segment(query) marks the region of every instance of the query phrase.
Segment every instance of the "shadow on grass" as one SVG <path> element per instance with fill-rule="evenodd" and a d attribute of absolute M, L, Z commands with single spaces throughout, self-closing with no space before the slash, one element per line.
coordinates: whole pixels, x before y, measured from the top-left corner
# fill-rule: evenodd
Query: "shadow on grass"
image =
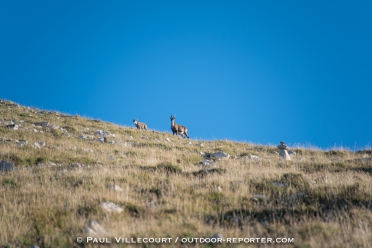
<path fill-rule="evenodd" d="M 206 224 L 214 226 L 218 225 L 227 228 L 236 228 L 243 229 L 245 227 L 258 222 L 265 226 L 268 224 L 279 223 L 286 225 L 291 225 L 303 221 L 307 221 L 310 219 L 314 219 L 325 222 L 334 221 L 338 221 L 346 215 L 352 217 L 353 213 L 352 209 L 361 209 L 372 210 L 372 195 L 364 190 L 359 184 L 355 184 L 342 188 L 338 194 L 327 193 L 327 190 L 314 191 L 310 191 L 302 195 L 290 195 L 274 198 L 270 203 L 266 202 L 254 203 L 254 207 L 250 204 L 242 205 L 242 207 L 223 211 L 216 215 L 207 215 L 203 218 Z M 291 203 L 288 203 L 295 198 Z"/>

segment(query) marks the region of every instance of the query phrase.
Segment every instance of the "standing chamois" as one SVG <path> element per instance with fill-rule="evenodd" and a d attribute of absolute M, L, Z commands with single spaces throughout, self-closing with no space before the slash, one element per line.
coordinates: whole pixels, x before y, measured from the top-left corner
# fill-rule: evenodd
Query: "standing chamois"
<path fill-rule="evenodd" d="M 188 131 L 186 127 L 181 125 L 175 124 L 174 121 L 176 119 L 176 115 L 172 116 L 171 114 L 170 118 L 171 122 L 171 129 L 173 133 L 174 136 L 174 134 L 178 135 L 178 134 L 182 136 L 184 139 L 185 137 L 185 136 L 189 139 L 188 133 L 187 133 Z"/>
<path fill-rule="evenodd" d="M 148 130 L 147 127 L 148 126 L 144 123 L 140 122 L 137 122 L 139 121 L 135 119 L 134 118 L 133 123 L 136 125 L 137 129 L 141 129 Z"/>

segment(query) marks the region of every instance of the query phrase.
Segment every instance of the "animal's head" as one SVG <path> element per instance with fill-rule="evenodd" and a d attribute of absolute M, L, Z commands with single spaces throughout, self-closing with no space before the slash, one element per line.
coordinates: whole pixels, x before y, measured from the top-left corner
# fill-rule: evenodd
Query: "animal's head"
<path fill-rule="evenodd" d="M 176 115 L 172 116 L 174 115 L 170 115 L 170 120 L 172 121 L 176 119 Z"/>
<path fill-rule="evenodd" d="M 134 125 L 135 124 L 139 121 L 135 119 L 133 121 Z"/>

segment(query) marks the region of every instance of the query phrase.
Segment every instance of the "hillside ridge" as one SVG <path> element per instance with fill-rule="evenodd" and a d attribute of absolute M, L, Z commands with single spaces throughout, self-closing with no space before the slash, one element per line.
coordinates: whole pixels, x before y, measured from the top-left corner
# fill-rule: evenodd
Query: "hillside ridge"
<path fill-rule="evenodd" d="M 106 238 L 114 247 L 148 247 L 149 244 L 127 243 L 122 240 L 154 237 L 171 239 L 173 243 L 161 243 L 156 245 L 165 247 L 200 246 L 200 238 L 222 238 L 221 247 L 229 246 L 227 238 L 253 238 L 264 237 L 266 241 L 279 239 L 291 247 L 370 247 L 372 231 L 372 154 L 369 149 L 355 153 L 347 150 L 335 150 L 327 151 L 297 148 L 292 150 L 290 162 L 281 158 L 277 147 L 224 140 L 209 141 L 184 139 L 166 132 L 139 130 L 102 121 L 27 107 L 5 100 L 0 100 L 0 191 L 0 202 L 0 247 L 29 247 L 33 245 L 41 247 L 95 247 L 92 237 Z M 273 245 L 267 242 L 254 244 L 261 247 Z M 237 247 L 244 247 L 248 244 L 243 240 Z M 177 236 L 182 240 L 175 244 Z"/>

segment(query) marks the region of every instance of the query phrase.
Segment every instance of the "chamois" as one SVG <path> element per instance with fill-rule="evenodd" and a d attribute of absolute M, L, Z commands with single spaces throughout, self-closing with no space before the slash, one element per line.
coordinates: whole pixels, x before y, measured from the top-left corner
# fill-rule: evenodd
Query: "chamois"
<path fill-rule="evenodd" d="M 185 136 L 189 139 L 188 133 L 187 133 L 188 131 L 186 127 L 181 125 L 175 124 L 174 121 L 176 119 L 176 115 L 172 116 L 171 114 L 170 118 L 171 122 L 171 129 L 173 133 L 174 136 L 174 134 L 178 135 L 178 134 L 182 136 L 184 139 L 185 137 Z"/>
<path fill-rule="evenodd" d="M 134 119 L 133 122 L 136 126 L 138 130 L 139 129 L 142 130 L 140 129 L 148 130 L 147 127 L 148 126 L 144 123 L 140 122 L 137 121 L 139 120 Z"/>

